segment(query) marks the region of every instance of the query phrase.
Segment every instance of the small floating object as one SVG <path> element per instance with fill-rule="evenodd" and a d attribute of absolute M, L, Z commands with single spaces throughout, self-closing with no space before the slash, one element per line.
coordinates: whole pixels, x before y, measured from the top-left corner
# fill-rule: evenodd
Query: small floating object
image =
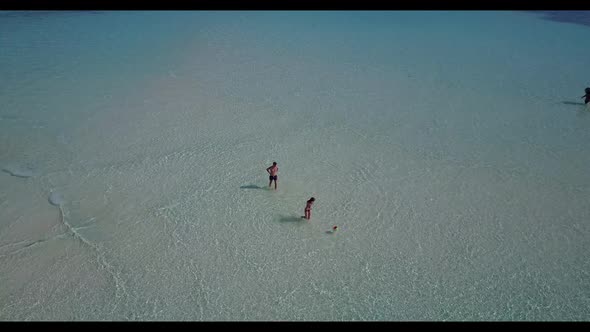
<path fill-rule="evenodd" d="M 333 233 L 334 232 L 337 231 L 338 228 L 335 224 L 332 228 Z"/>

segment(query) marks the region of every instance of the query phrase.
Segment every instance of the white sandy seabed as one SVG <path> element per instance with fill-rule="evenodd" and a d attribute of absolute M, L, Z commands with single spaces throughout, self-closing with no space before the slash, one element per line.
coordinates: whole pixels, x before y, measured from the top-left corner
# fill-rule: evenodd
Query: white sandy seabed
<path fill-rule="evenodd" d="M 3 69 L 0 120 L 0 320 L 588 320 L 590 313 L 589 242 L 590 198 L 590 112 L 578 104 L 587 80 L 588 57 L 587 27 L 541 20 L 531 14 L 504 12 L 263 12 L 101 12 L 24 15 L 3 13 L 0 64 Z M 266 169 L 275 160 L 280 167 L 278 191 L 269 190 Z M 316 197 L 311 222 L 300 219 L 307 198 Z"/>

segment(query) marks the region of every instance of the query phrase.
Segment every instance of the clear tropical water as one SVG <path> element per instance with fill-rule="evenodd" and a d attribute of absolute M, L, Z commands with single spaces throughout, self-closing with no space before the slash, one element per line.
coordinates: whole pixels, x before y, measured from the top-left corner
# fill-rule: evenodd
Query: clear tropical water
<path fill-rule="evenodd" d="M 528 12 L 0 12 L 0 211 L 0 320 L 587 320 L 590 316 L 589 240 L 590 200 L 590 111 L 581 104 L 590 56 L 587 26 L 547 20 Z M 277 160 L 280 169 L 278 191 L 268 190 L 268 177 L 264 169 Z M 311 222 L 300 219 L 307 198 L 316 197 Z"/>

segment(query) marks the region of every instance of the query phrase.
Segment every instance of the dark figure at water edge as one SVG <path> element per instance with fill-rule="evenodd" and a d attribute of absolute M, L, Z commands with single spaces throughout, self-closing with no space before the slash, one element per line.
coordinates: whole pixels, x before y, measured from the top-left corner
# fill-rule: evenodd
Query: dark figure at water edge
<path fill-rule="evenodd" d="M 311 216 L 311 210 L 312 206 L 315 201 L 315 199 L 316 198 L 312 197 L 307 201 L 306 206 L 304 211 L 305 215 L 303 218 L 310 220 Z"/>
<path fill-rule="evenodd" d="M 585 88 L 585 92 L 586 94 L 580 98 L 585 98 L 585 104 L 587 105 L 590 101 L 590 87 L 586 87 L 588 88 Z"/>
<path fill-rule="evenodd" d="M 278 174 L 278 167 L 276 162 L 273 162 L 273 165 L 267 168 L 266 170 L 269 174 L 269 187 L 271 187 L 273 180 L 275 183 L 275 190 L 277 190 L 277 185 L 278 177 L 277 172 Z"/>

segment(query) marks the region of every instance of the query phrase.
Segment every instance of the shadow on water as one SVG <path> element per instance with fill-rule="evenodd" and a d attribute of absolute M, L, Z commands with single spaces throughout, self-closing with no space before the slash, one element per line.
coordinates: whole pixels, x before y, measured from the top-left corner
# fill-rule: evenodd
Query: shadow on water
<path fill-rule="evenodd" d="M 20 118 L 18 116 L 14 115 L 0 115 L 0 120 L 20 120 Z"/>
<path fill-rule="evenodd" d="M 577 24 L 586 26 L 590 26 L 590 11 L 569 11 L 562 10 L 558 11 L 532 11 L 536 14 L 540 14 L 542 19 L 558 22 L 569 23 Z"/>
<path fill-rule="evenodd" d="M 292 216 L 281 216 L 279 219 L 279 221 L 284 222 L 303 222 L 307 220 L 302 217 L 303 216 L 296 216 L 290 215 Z"/>
<path fill-rule="evenodd" d="M 266 189 L 257 185 L 249 184 L 251 185 L 243 185 L 239 187 L 242 189 Z"/>
<path fill-rule="evenodd" d="M 563 101 L 562 103 L 566 105 L 585 106 L 585 104 L 580 102 Z"/>

